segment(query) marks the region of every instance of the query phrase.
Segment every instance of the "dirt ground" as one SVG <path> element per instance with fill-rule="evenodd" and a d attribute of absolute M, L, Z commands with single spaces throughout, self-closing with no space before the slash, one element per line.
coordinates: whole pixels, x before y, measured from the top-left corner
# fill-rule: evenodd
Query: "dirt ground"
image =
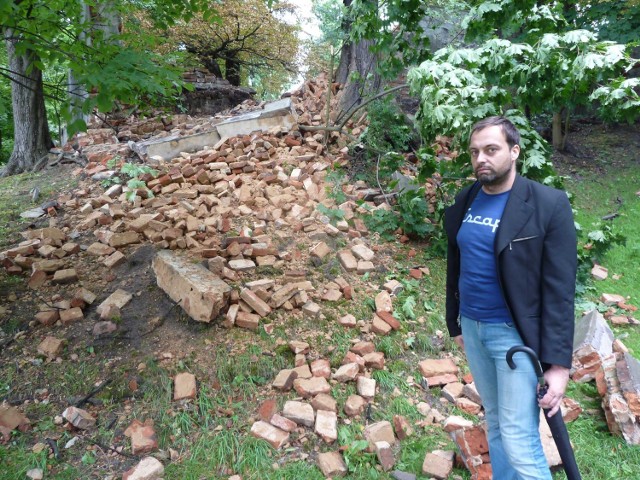
<path fill-rule="evenodd" d="M 103 370 L 102 375 L 88 375 L 87 380 L 120 376 L 113 384 L 125 390 L 130 381 L 137 378 L 136 366 L 146 359 L 171 354 L 175 360 L 187 359 L 211 372 L 210 380 L 216 385 L 215 355 L 225 350 L 231 356 L 244 346 L 239 343 L 237 334 L 224 329 L 216 323 L 204 324 L 193 321 L 156 286 L 151 264 L 156 249 L 150 245 L 139 245 L 123 250 L 128 261 L 111 271 L 87 255 L 78 255 L 76 265 L 80 282 L 66 286 L 45 286 L 36 290 L 27 289 L 25 277 L 10 277 L 0 269 L 0 362 L 3 375 L 19 376 L 22 381 L 9 378 L 0 383 L 0 400 L 18 406 L 35 398 L 39 389 L 49 389 L 48 404 L 56 404 L 60 413 L 71 402 L 70 390 L 53 383 L 42 363 L 34 353 L 36 347 L 51 327 L 43 327 L 32 320 L 42 304 L 50 305 L 58 299 L 69 298 L 80 285 L 97 294 L 97 300 L 85 310 L 85 320 L 64 328 L 54 327 L 67 341 L 67 351 L 59 368 L 64 370 L 66 362 L 74 362 L 74 356 L 90 364 L 87 369 Z M 601 172 L 632 162 L 640 162 L 640 126 L 617 126 L 613 128 L 587 123 L 576 123 L 569 139 L 569 154 L 555 154 L 554 161 L 560 173 L 577 178 L 586 170 Z M 99 318 L 95 307 L 118 288 L 131 292 L 135 298 L 123 309 L 116 333 L 95 337 L 91 327 Z M 45 181 L 57 185 L 55 194 L 62 194 L 78 181 L 69 174 L 75 166 L 58 168 L 38 175 L 12 193 L 16 195 L 28 195 L 32 187 Z M 379 253 L 379 278 L 393 269 L 394 258 L 405 254 L 407 245 L 384 244 Z M 48 219 L 30 222 L 14 219 L 5 229 L 13 232 L 50 225 Z M 312 265 L 294 263 L 287 268 L 301 267 L 310 271 L 311 277 L 323 281 L 331 279 L 333 272 L 325 267 L 312 271 Z M 288 328 L 289 313 L 283 312 L 276 315 L 273 320 L 276 327 Z M 72 240 L 84 246 L 94 242 L 93 233 L 87 232 Z M 90 391 L 93 384 L 77 379 L 81 383 L 72 390 L 74 395 Z M 55 220 L 58 227 L 72 226 L 63 208 Z M 16 232 L 1 240 L 4 249 L 22 239 Z M 319 332 L 302 332 L 298 323 L 291 331 L 298 331 L 300 338 L 319 336 Z M 368 290 L 367 280 L 362 282 L 357 289 Z M 121 398 L 125 400 L 133 393 L 124 391 Z M 91 180 L 80 179 L 80 187 Z M 111 467 L 117 471 L 117 462 Z"/>

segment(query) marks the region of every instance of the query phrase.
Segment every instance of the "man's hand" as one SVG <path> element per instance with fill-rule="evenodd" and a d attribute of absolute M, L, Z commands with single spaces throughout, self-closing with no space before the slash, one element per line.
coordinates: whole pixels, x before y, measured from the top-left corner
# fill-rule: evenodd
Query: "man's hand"
<path fill-rule="evenodd" d="M 553 365 L 543 374 L 548 388 L 547 392 L 543 398 L 539 400 L 539 406 L 544 409 L 550 409 L 547 416 L 551 417 L 559 411 L 566 389 L 569 378 L 569 369 L 558 365 Z"/>
<path fill-rule="evenodd" d="M 459 335 L 452 338 L 453 340 L 460 349 L 464 352 L 464 343 L 463 336 L 461 335 Z"/>

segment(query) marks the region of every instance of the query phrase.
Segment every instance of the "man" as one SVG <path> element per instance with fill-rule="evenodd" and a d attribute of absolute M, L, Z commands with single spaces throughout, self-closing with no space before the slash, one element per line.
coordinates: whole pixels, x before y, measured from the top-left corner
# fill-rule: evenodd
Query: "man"
<path fill-rule="evenodd" d="M 470 155 L 477 182 L 461 191 L 445 213 L 445 228 L 448 240 L 446 319 L 449 333 L 458 346 L 465 351 L 471 372 L 483 402 L 488 428 L 488 440 L 494 480 L 552 480 L 538 435 L 539 407 L 551 409 L 549 415 L 557 414 L 566 389 L 571 363 L 574 322 L 574 301 L 577 261 L 576 236 L 572 212 L 566 193 L 524 178 L 516 174 L 516 161 L 520 152 L 520 135 L 512 123 L 504 117 L 489 117 L 473 126 L 470 138 Z M 514 345 L 526 345 L 536 352 L 544 368 L 548 391 L 542 399 L 536 400 L 536 378 L 531 361 L 523 354 L 516 354 L 517 369 L 511 371 L 506 362 L 506 352 Z"/>

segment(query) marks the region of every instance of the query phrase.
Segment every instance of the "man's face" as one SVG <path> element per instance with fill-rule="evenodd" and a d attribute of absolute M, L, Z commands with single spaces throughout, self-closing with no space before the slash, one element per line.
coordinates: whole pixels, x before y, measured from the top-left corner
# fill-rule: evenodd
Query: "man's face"
<path fill-rule="evenodd" d="M 511 186 L 515 177 L 515 163 L 520 151 L 518 144 L 510 148 L 500 126 L 489 126 L 474 133 L 470 140 L 470 151 L 472 164 L 476 177 L 481 184 L 492 190 L 508 190 Z"/>

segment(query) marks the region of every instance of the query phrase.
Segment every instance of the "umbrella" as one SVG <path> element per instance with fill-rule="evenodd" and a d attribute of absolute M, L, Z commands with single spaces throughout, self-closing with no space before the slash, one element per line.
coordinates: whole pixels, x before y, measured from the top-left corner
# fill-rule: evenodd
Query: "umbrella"
<path fill-rule="evenodd" d="M 545 417 L 557 447 L 568 480 L 581 480 L 581 477 L 570 442 L 567 429 L 561 414 L 558 413 L 551 417 L 548 416 L 549 409 L 544 409 Z M 546 394 L 547 388 L 540 363 L 536 354 L 531 348 L 524 346 L 514 346 L 506 353 L 506 361 L 511 369 L 515 369 L 516 365 L 513 359 L 513 355 L 517 352 L 522 352 L 528 354 L 533 364 L 540 388 L 537 395 L 539 400 Z"/>

